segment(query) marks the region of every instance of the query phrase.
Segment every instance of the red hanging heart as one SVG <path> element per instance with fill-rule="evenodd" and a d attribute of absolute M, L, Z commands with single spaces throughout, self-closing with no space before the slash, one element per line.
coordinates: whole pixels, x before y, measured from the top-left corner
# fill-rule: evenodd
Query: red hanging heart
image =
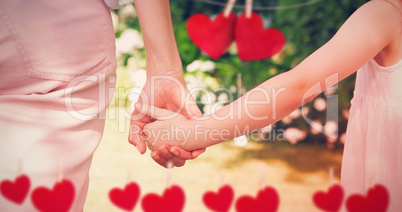
<path fill-rule="evenodd" d="M 140 188 L 138 184 L 134 182 L 131 182 L 126 185 L 124 189 L 117 188 L 113 188 L 109 193 L 109 197 L 112 203 L 117 206 L 127 211 L 132 211 L 135 207 L 140 195 Z"/>
<path fill-rule="evenodd" d="M 236 211 L 239 212 L 251 212 L 249 211 L 258 212 L 273 212 L 277 211 L 279 204 L 279 196 L 275 189 L 271 187 L 264 187 L 266 188 L 260 190 L 258 193 L 256 198 L 251 197 L 246 195 L 239 197 L 237 201 L 236 202 Z"/>
<path fill-rule="evenodd" d="M 43 212 L 52 212 L 56 211 L 61 212 L 67 212 L 70 208 L 73 202 L 75 193 L 73 184 L 67 180 L 62 181 L 55 184 L 52 191 L 45 187 L 39 187 L 35 189 L 32 193 L 31 198 L 34 206 L 39 210 Z"/>
<path fill-rule="evenodd" d="M 237 22 L 235 32 L 235 37 L 239 56 L 241 60 L 245 61 L 260 60 L 268 58 L 273 56 L 281 51 L 285 44 L 285 37 L 283 33 L 278 29 L 274 28 L 264 29 L 263 26 L 263 22 L 261 18 L 258 14 L 253 12 L 248 19 L 244 13 L 240 16 Z"/>
<path fill-rule="evenodd" d="M 22 204 L 26 197 L 29 191 L 30 186 L 30 182 L 29 178 L 25 175 L 21 175 L 15 179 L 15 183 L 8 180 L 4 180 L 0 185 L 0 190 L 3 196 L 7 199 L 18 204 Z"/>
<path fill-rule="evenodd" d="M 329 188 L 327 193 L 320 191 L 316 192 L 313 197 L 313 201 L 316 206 L 321 209 L 325 211 L 331 211 L 329 212 L 338 211 L 340 208 L 342 203 L 343 197 L 343 190 L 341 186 L 336 184 Z"/>
<path fill-rule="evenodd" d="M 389 195 L 386 188 L 384 186 L 380 185 L 375 185 L 374 187 L 368 190 L 367 195 L 366 197 L 357 194 L 351 195 L 348 199 L 346 203 L 346 206 L 349 212 L 359 212 L 363 211 L 368 212 L 385 212 L 387 209 L 389 201 Z"/>
<path fill-rule="evenodd" d="M 211 191 L 206 192 L 203 196 L 203 201 L 206 206 L 210 209 L 217 212 L 225 212 L 229 211 L 234 196 L 234 192 L 231 186 L 227 185 L 225 185 L 221 187 L 217 193 L 215 193 Z"/>
<path fill-rule="evenodd" d="M 183 210 L 185 201 L 185 196 L 184 192 L 180 187 L 176 185 L 172 185 L 171 187 L 166 189 L 163 194 L 164 195 L 160 196 L 154 193 L 150 193 L 143 197 L 142 202 L 142 207 L 145 212 L 162 212 L 160 211 L 169 212 L 180 212 Z"/>
<path fill-rule="evenodd" d="M 201 49 L 204 53 L 214 59 L 218 59 L 230 46 L 234 39 L 234 33 L 237 17 L 234 13 L 230 13 L 228 17 L 225 17 L 223 13 L 219 13 L 213 21 L 207 16 L 203 14 L 196 14 L 190 17 L 187 23 L 187 31 L 190 38 L 197 47 Z"/>

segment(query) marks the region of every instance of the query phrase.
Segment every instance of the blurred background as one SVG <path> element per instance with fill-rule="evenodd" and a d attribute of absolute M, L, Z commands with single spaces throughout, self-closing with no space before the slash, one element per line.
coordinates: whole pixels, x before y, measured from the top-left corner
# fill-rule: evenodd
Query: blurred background
<path fill-rule="evenodd" d="M 278 191 L 280 198 L 279 211 L 319 211 L 312 202 L 312 196 L 316 191 L 325 190 L 330 186 L 330 177 L 329 170 L 333 168 L 335 179 L 339 181 L 343 147 L 350 103 L 353 93 L 355 76 L 352 75 L 272 126 L 267 126 L 264 131 L 235 139 L 210 148 L 196 160 L 188 161 L 184 167 L 172 169 L 172 181 L 183 188 L 187 197 L 184 211 L 211 211 L 203 204 L 202 197 L 206 191 L 217 191 L 222 183 L 231 185 L 235 192 L 235 199 L 242 195 L 256 195 L 259 189 L 261 180 Z M 330 39 L 353 12 L 367 0 L 319 0 L 315 1 L 295 0 L 253 0 L 253 8 L 263 19 L 265 28 L 274 27 L 279 29 L 285 34 L 286 44 L 281 52 L 269 59 L 244 63 L 238 57 L 235 42 L 221 58 L 215 60 L 205 55 L 189 39 L 186 29 L 187 20 L 194 14 L 202 13 L 212 18 L 224 10 L 225 0 L 206 1 L 202 0 L 171 0 L 170 4 L 175 35 L 183 66 L 184 76 L 189 89 L 196 88 L 204 88 L 198 92 L 193 93 L 199 107 L 205 114 L 211 113 L 234 100 L 242 94 L 268 79 L 291 69 Z M 154 163 L 148 152 L 141 156 L 127 141 L 129 125 L 128 120 L 146 78 L 145 50 L 135 6 L 128 0 L 121 0 L 119 9 L 111 11 L 116 37 L 117 75 L 117 86 L 113 101 L 108 109 L 104 136 L 94 156 L 90 176 L 90 186 L 85 211 L 121 211 L 110 202 L 108 196 L 110 189 L 117 187 L 123 188 L 129 180 L 137 182 L 141 189 L 141 197 L 150 192 L 162 194 L 167 185 L 167 170 Z M 238 16 L 244 12 L 243 1 L 237 1 L 233 10 Z M 142 211 L 139 200 L 134 211 Z M 261 169 L 261 164 L 265 164 L 265 171 Z M 234 211 L 234 203 L 230 210 Z"/>

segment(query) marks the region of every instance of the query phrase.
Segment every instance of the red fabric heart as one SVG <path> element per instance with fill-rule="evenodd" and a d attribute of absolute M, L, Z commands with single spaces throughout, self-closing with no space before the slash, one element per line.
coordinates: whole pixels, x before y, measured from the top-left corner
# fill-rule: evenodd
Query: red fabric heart
<path fill-rule="evenodd" d="M 277 211 L 279 204 L 279 196 L 275 189 L 271 187 L 264 187 L 266 188 L 260 190 L 258 193 L 256 198 L 251 197 L 246 195 L 239 197 L 237 201 L 236 202 L 236 211 L 239 212 L 251 212 L 249 211 L 258 212 L 273 212 Z"/>
<path fill-rule="evenodd" d="M 206 206 L 210 209 L 217 212 L 225 212 L 229 211 L 234 196 L 234 192 L 231 186 L 227 185 L 223 185 L 219 190 L 217 194 L 211 191 L 206 192 L 203 196 L 203 201 Z"/>
<path fill-rule="evenodd" d="M 283 33 L 278 29 L 274 28 L 264 29 L 263 26 L 263 22 L 260 16 L 256 13 L 252 13 L 251 17 L 247 18 L 244 12 L 239 18 L 236 25 L 235 33 L 235 37 L 239 56 L 241 60 L 245 61 L 260 60 L 265 59 L 271 57 L 281 51 L 285 44 L 285 37 Z"/>
<path fill-rule="evenodd" d="M 125 187 L 124 190 L 119 188 L 113 188 L 109 193 L 109 197 L 112 203 L 117 206 L 127 211 L 132 211 L 135 207 L 140 195 L 140 188 L 138 184 L 134 182 L 130 182 L 132 183 L 128 183 Z"/>
<path fill-rule="evenodd" d="M 67 180 L 62 181 L 55 184 L 52 191 L 45 187 L 39 187 L 35 189 L 32 193 L 31 198 L 34 206 L 39 210 L 43 212 L 67 212 L 70 208 L 73 202 L 75 193 L 73 184 Z"/>
<path fill-rule="evenodd" d="M 154 193 L 150 193 L 143 197 L 142 202 L 142 207 L 144 211 L 145 212 L 180 212 L 183 210 L 185 201 L 185 196 L 184 192 L 180 187 L 176 185 L 172 185 L 171 187 L 166 189 L 163 194 L 164 195 L 160 196 Z"/>
<path fill-rule="evenodd" d="M 342 203 L 343 197 L 343 190 L 341 186 L 335 184 L 329 188 L 327 193 L 320 191 L 316 192 L 313 197 L 313 201 L 316 206 L 321 209 L 325 211 L 331 211 L 329 212 L 338 211 L 340 208 Z"/>
<path fill-rule="evenodd" d="M 389 195 L 386 188 L 384 186 L 380 185 L 375 185 L 374 187 L 368 190 L 367 195 L 366 197 L 357 194 L 351 195 L 348 199 L 346 203 L 346 206 L 349 212 L 362 212 L 360 211 L 369 212 L 385 212 L 387 209 L 389 201 Z"/>
<path fill-rule="evenodd" d="M 190 17 L 187 23 L 187 31 L 190 38 L 197 47 L 201 49 L 204 53 L 214 59 L 218 59 L 229 47 L 234 40 L 234 33 L 237 17 L 234 13 L 230 13 L 228 17 L 225 17 L 223 13 L 219 13 L 213 21 L 210 18 L 203 14 L 196 14 Z"/>
<path fill-rule="evenodd" d="M 25 175 L 21 175 L 15 179 L 15 183 L 8 180 L 4 180 L 0 185 L 0 190 L 3 196 L 7 199 L 18 204 L 22 204 L 26 197 L 29 191 L 30 186 L 30 182 L 29 178 Z"/>

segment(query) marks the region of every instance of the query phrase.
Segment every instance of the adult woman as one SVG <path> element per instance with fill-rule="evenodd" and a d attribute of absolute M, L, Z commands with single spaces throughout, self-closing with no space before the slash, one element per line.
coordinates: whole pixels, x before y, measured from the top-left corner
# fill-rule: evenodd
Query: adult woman
<path fill-rule="evenodd" d="M 73 211 L 82 211 L 88 187 L 88 174 L 93 154 L 102 136 L 105 116 L 105 110 L 111 99 L 115 83 L 115 49 L 114 34 L 109 9 L 103 0 L 92 0 L 78 1 L 62 0 L 58 1 L 46 0 L 37 1 L 8 0 L 0 2 L 0 124 L 2 138 L 0 144 L 0 180 L 13 179 L 18 175 L 17 170 L 21 160 L 21 171 L 29 177 L 31 182 L 31 191 L 39 186 L 52 188 L 60 175 L 72 182 L 75 189 L 74 198 L 69 209 Z M 173 34 L 168 0 L 136 0 L 136 4 L 141 22 L 147 53 L 148 77 L 158 75 L 171 76 L 184 85 L 181 73 L 181 64 Z M 160 88 L 155 91 L 155 105 L 173 110 L 181 99 L 171 93 L 173 84 L 163 80 L 155 85 Z M 31 211 L 39 208 L 28 198 L 20 205 L 6 199 L 2 196 L 0 200 L 0 209 L 6 211 Z M 147 121 L 146 117 L 136 122 L 141 127 Z M 175 159 L 176 166 L 184 164 L 184 159 Z M 182 156 L 192 157 L 190 152 L 183 152 Z M 192 107 L 195 114 L 199 112 L 196 107 Z M 165 101 L 165 97 L 170 99 L 171 105 Z M 148 82 L 144 90 L 151 88 Z M 143 146 L 136 144 L 140 151 Z M 151 100 L 144 98 L 140 101 Z"/>

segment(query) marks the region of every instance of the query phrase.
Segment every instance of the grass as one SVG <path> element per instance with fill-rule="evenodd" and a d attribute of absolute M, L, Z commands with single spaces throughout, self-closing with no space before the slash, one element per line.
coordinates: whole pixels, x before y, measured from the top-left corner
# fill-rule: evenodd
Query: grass
<path fill-rule="evenodd" d="M 209 148 L 196 160 L 188 161 L 184 167 L 173 168 L 172 179 L 173 183 L 181 186 L 185 192 L 186 198 L 185 212 L 210 211 L 203 205 L 202 197 L 205 192 L 210 190 L 217 191 L 221 184 L 221 169 L 224 173 L 224 182 L 231 185 L 235 192 L 235 200 L 242 195 L 250 195 L 255 196 L 259 189 L 261 180 L 260 167 L 261 162 L 266 165 L 266 173 L 264 178 L 265 184 L 275 188 L 280 196 L 280 202 L 279 211 L 320 211 L 312 204 L 312 195 L 319 190 L 327 190 L 329 183 L 328 168 L 333 167 L 335 171 L 335 176 L 339 179 L 342 156 L 342 151 L 332 151 L 324 147 L 299 144 L 295 146 L 285 143 L 264 142 L 266 143 L 249 142 L 245 147 L 236 147 L 233 142 L 229 141 Z M 128 181 L 135 181 L 141 186 L 141 197 L 150 192 L 161 194 L 167 185 L 167 171 L 155 163 L 149 156 L 149 150 L 145 155 L 140 155 L 135 148 L 127 142 L 128 132 L 119 132 L 119 129 L 128 129 L 127 121 L 107 120 L 103 139 L 94 155 L 92 167 L 90 171 L 90 185 L 86 204 L 84 210 L 88 212 L 109 211 L 121 211 L 108 200 L 108 191 L 114 187 L 124 187 Z M 134 211 L 141 211 L 140 199 L 136 206 Z M 233 203 L 230 211 L 235 211 Z"/>

